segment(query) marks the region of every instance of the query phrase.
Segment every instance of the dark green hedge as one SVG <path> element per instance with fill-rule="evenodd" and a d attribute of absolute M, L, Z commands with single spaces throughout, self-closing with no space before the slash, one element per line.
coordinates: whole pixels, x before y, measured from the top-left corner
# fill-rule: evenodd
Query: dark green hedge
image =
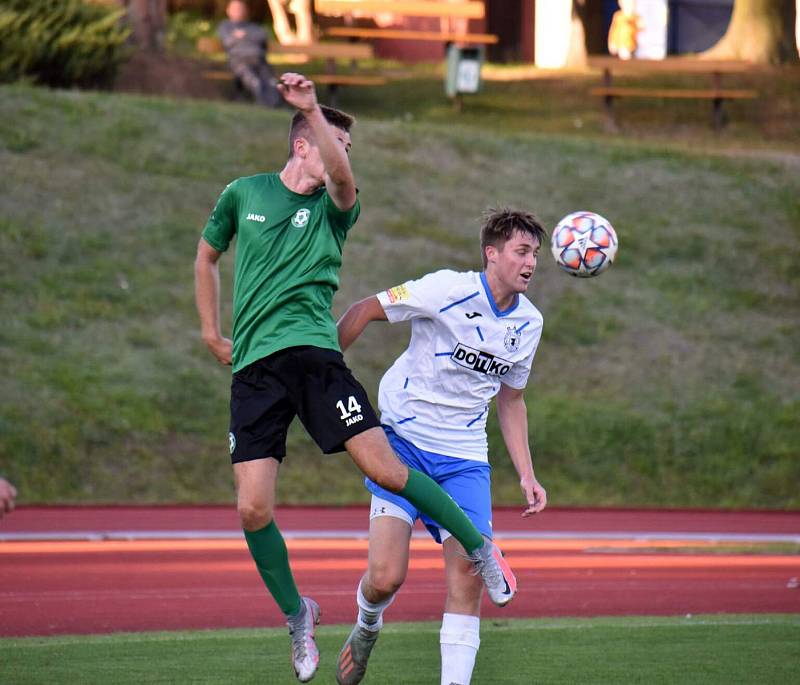
<path fill-rule="evenodd" d="M 121 21 L 125 10 L 115 10 L 102 6 L 85 4 L 80 0 L 0 0 L 0 82 L 11 82 L 26 78 L 40 84 L 56 87 L 101 87 L 110 85 L 124 56 L 124 44 L 130 32 Z"/>

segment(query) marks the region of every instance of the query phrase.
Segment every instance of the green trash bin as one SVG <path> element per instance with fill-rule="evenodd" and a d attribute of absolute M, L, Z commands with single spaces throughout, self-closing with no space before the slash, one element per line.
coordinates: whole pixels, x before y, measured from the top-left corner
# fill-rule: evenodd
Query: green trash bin
<path fill-rule="evenodd" d="M 447 50 L 447 67 L 445 81 L 445 91 L 448 97 L 455 98 L 461 94 L 476 93 L 481 89 L 481 68 L 484 61 L 484 46 L 461 47 L 451 44 Z"/>

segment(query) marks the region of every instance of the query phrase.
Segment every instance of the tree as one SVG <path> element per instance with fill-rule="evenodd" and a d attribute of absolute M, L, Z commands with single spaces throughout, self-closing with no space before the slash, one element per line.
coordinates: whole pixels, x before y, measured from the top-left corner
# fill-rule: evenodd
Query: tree
<path fill-rule="evenodd" d="M 789 61 L 797 61 L 798 55 L 794 42 L 793 30 L 795 22 L 796 6 L 795 0 L 735 0 L 732 16 L 726 32 L 717 44 L 702 54 L 701 58 L 712 59 L 739 59 L 756 63 L 771 64 Z"/>
<path fill-rule="evenodd" d="M 128 22 L 133 32 L 134 41 L 142 48 L 148 50 L 159 50 L 163 48 L 166 29 L 166 0 L 121 0 L 121 4 L 127 8 Z"/>
<path fill-rule="evenodd" d="M 798 54 L 798 57 L 800 57 L 800 0 L 796 0 L 795 21 L 795 42 Z"/>
<path fill-rule="evenodd" d="M 606 41 L 602 31 L 604 12 L 604 0 L 565 0 L 570 5 L 571 23 L 569 45 L 565 65 L 569 67 L 582 67 L 586 65 L 588 54 L 604 52 Z"/>
<path fill-rule="evenodd" d="M 587 0 L 573 0 L 571 14 L 571 30 L 569 47 L 565 66 L 570 67 L 586 67 L 588 55 L 586 46 Z"/>

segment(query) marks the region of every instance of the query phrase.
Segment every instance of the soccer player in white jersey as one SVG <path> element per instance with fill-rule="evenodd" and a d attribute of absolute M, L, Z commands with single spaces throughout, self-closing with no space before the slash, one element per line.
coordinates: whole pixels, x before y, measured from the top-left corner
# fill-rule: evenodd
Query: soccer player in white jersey
<path fill-rule="evenodd" d="M 523 395 L 542 330 L 543 316 L 524 294 L 533 278 L 540 247 L 547 233 L 537 218 L 526 212 L 505 209 L 488 211 L 480 235 L 484 271 L 479 273 L 442 270 L 391 288 L 352 305 L 337 324 L 341 349 L 349 347 L 371 321 L 412 321 L 410 345 L 381 379 L 379 391 L 381 422 L 392 446 L 404 462 L 428 474 L 448 492 L 486 538 L 492 539 L 490 476 L 485 427 L 491 399 L 496 396 L 500 428 L 527 503 L 523 518 L 539 512 L 546 506 L 546 493 L 535 477 L 528 440 L 527 411 Z M 426 517 L 403 498 L 366 479 L 367 488 L 372 492 L 368 569 L 357 588 L 358 619 L 339 656 L 336 681 L 342 685 L 354 685 L 364 678 L 368 659 L 383 623 L 382 615 L 406 578 L 412 525 L 419 516 L 435 540 L 443 545 L 447 590 L 441 633 L 442 685 L 469 685 L 479 645 L 480 579 L 475 577 L 461 545 L 435 522 Z"/>

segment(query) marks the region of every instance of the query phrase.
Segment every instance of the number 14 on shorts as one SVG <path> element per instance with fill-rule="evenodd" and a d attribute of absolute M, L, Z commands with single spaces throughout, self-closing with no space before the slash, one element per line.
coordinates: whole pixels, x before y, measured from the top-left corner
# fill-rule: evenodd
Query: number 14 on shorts
<path fill-rule="evenodd" d="M 363 420 L 362 408 L 355 396 L 350 395 L 347 399 L 347 402 L 340 400 L 336 402 L 336 406 L 340 413 L 340 419 L 345 422 L 345 426 L 350 426 L 362 420 Z"/>

